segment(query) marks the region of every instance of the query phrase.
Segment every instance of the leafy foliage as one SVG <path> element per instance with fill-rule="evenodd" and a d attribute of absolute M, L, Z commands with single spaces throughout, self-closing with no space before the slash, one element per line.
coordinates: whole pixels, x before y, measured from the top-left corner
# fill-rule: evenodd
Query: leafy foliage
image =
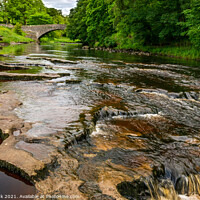
<path fill-rule="evenodd" d="M 9 29 L 10 28 L 7 28 L 0 26 L 0 35 L 3 36 L 3 40 L 2 42 L 10 43 L 13 42 L 31 42 L 32 40 L 33 39 L 27 38 L 25 37 L 15 33 L 14 31 Z"/>
<path fill-rule="evenodd" d="M 84 42 L 86 42 L 87 38 L 87 29 L 86 18 L 86 14 L 87 0 L 79 0 L 77 4 L 77 7 L 73 9 L 71 9 L 71 13 L 70 11 L 67 27 L 67 36 L 71 39 L 73 40 L 78 39 Z"/>
<path fill-rule="evenodd" d="M 54 8 L 46 8 L 43 3 L 42 0 L 1 0 L 0 3 L 0 11 L 1 9 L 0 16 L 0 23 L 13 24 L 19 23 L 23 25 L 26 25 L 27 23 L 35 25 L 36 23 L 41 24 L 48 23 L 46 24 L 53 23 L 60 23 L 64 24 L 66 22 L 65 18 L 62 14 L 61 10 L 58 10 Z M 32 21 L 36 20 L 36 22 Z"/>
<path fill-rule="evenodd" d="M 21 35 L 23 35 L 23 32 L 21 28 L 23 26 L 19 23 L 17 23 L 14 28 L 13 30 L 16 34 Z"/>
<path fill-rule="evenodd" d="M 200 48 L 200 17 L 199 13 L 200 9 L 200 0 L 175 0 L 171 1 L 161 0 L 78 0 L 77 7 L 71 10 L 69 17 L 68 28 L 68 36 L 72 39 L 79 38 L 82 42 L 87 43 L 92 46 L 107 46 L 130 49 L 136 49 L 142 46 L 155 46 L 170 45 L 179 43 L 183 43 L 183 41 L 190 41 L 196 48 Z"/>
<path fill-rule="evenodd" d="M 49 24 L 53 24 L 53 19 L 49 14 L 45 13 L 35 13 L 37 14 L 30 15 L 28 22 L 28 25 L 38 25 Z"/>
<path fill-rule="evenodd" d="M 185 13 L 186 19 L 187 19 L 185 23 L 182 23 L 182 25 L 187 27 L 188 29 L 188 31 L 186 32 L 190 39 L 190 40 L 195 47 L 200 48 L 200 14 L 199 16 L 200 10 L 200 1 L 198 0 L 192 0 L 191 3 L 191 5 L 189 9 L 184 10 L 184 15 Z"/>
<path fill-rule="evenodd" d="M 105 43 L 105 39 L 109 41 L 108 36 L 111 36 L 114 31 L 112 24 L 111 18 L 108 12 L 108 8 L 110 4 L 108 3 L 104 0 L 88 0 L 88 2 L 86 14 L 87 35 L 87 42 L 93 45 L 97 42 L 99 42 L 100 45 L 104 45 Z"/>

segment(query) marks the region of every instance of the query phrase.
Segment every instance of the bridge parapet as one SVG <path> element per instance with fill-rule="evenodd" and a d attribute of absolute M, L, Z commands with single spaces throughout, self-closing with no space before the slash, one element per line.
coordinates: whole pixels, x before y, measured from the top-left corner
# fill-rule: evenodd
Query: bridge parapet
<path fill-rule="evenodd" d="M 0 26 L 3 26 L 9 28 L 14 28 L 14 26 L 10 24 L 0 24 Z"/>

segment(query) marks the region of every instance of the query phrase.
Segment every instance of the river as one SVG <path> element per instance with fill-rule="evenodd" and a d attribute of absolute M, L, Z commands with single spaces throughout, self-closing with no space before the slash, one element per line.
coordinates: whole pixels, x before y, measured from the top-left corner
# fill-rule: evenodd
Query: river
<path fill-rule="evenodd" d="M 30 175 L 33 185 L 30 194 L 49 195 L 72 195 L 76 199 L 167 199 L 171 200 L 186 199 L 200 199 L 200 135 L 200 62 L 155 56 L 139 56 L 120 53 L 110 53 L 106 51 L 83 50 L 80 44 L 29 44 L 6 47 L 1 51 L 11 57 L 0 57 L 1 65 L 5 67 L 0 72 L 1 87 L 0 91 L 6 94 L 14 94 L 20 103 L 12 111 L 17 119 L 24 126 L 14 125 L 8 131 L 10 136 L 4 140 L 0 148 L 7 148 L 18 155 L 19 159 L 8 157 L 5 162 L 10 163 Z M 44 165 L 47 172 L 41 175 L 36 169 L 39 164 Z M 0 179 L 6 175 L 9 182 L 11 174 L 2 172 Z M 39 174 L 31 176 L 31 169 Z M 6 190 L 1 186 L 0 194 Z M 10 70 L 6 69 L 9 64 L 13 68 Z M 6 157 L 0 153 L 0 160 Z M 26 164 L 23 160 L 23 156 L 28 160 Z M 24 187 L 30 187 L 30 183 L 26 184 Z M 6 128 L 1 128 L 4 133 Z M 18 189 L 22 191 L 27 189 Z"/>

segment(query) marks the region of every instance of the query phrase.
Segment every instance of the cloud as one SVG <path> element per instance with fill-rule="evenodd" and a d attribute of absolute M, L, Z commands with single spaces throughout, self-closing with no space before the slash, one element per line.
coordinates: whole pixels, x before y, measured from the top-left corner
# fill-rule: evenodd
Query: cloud
<path fill-rule="evenodd" d="M 77 0 L 43 0 L 43 4 L 44 3 L 46 7 L 56 8 L 57 9 L 62 10 L 62 11 L 64 15 L 68 15 L 70 11 L 70 9 L 75 7 L 77 2 L 75 1 Z"/>

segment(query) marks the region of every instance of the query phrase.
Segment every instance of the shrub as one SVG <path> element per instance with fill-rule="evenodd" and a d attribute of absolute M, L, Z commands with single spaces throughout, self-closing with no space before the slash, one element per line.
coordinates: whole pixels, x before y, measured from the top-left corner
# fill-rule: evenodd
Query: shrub
<path fill-rule="evenodd" d="M 14 28 L 13 30 L 14 32 L 15 33 L 19 35 L 23 35 L 23 32 L 21 28 L 22 26 L 22 24 L 18 23 L 17 23 Z"/>

